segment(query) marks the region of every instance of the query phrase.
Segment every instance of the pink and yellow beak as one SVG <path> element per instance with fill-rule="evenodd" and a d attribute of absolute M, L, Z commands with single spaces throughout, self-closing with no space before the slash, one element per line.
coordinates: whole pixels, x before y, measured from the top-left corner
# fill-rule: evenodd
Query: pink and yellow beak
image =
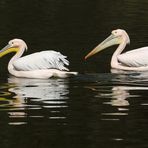
<path fill-rule="evenodd" d="M 0 57 L 2 57 L 7 54 L 13 52 L 18 52 L 19 48 L 15 47 L 11 47 L 9 44 L 7 45 L 2 49 L 0 51 Z"/>
<path fill-rule="evenodd" d="M 116 36 L 112 34 L 102 42 L 90 52 L 85 56 L 85 60 L 86 59 L 101 51 L 104 49 L 106 49 L 108 47 L 118 44 L 120 44 L 121 41 L 120 38 L 119 38 Z"/>

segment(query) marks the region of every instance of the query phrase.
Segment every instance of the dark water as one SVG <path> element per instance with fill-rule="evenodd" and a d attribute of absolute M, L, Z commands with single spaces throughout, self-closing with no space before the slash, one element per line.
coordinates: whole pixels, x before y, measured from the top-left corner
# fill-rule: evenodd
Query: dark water
<path fill-rule="evenodd" d="M 91 1 L 85 0 L 44 0 L 40 1 L 34 0 L 20 0 L 18 1 L 0 0 L 0 18 L 1 22 L 0 29 L 0 48 L 4 47 L 10 39 L 17 38 L 21 38 L 25 40 L 29 48 L 27 54 L 43 50 L 54 49 L 61 52 L 67 56 L 71 64 L 69 69 L 77 71 L 81 74 L 73 78 L 67 79 L 53 79 L 45 80 L 17 78 L 10 76 L 7 72 L 7 64 L 12 54 L 0 59 L 0 125 L 0 148 L 16 147 L 20 148 L 77 148 L 75 147 L 84 148 L 106 148 L 110 147 L 121 148 L 148 148 L 148 120 L 147 116 L 148 112 L 148 72 L 136 73 L 111 70 L 109 62 L 115 47 L 109 49 L 95 56 L 87 61 L 83 60 L 85 55 L 100 42 L 108 36 L 113 29 L 120 28 L 125 29 L 128 33 L 131 39 L 131 45 L 125 49 L 128 50 L 148 45 L 148 9 L 147 11 L 148 3 L 146 0 L 141 1 L 127 0 L 116 0 L 112 1 L 102 0 L 95 0 Z"/>

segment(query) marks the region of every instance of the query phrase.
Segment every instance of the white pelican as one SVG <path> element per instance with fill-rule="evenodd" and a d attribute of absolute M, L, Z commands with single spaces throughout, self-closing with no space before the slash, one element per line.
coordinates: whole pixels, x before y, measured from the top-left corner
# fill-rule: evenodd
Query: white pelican
<path fill-rule="evenodd" d="M 65 59 L 67 57 L 58 52 L 54 51 L 43 51 L 35 53 L 22 57 L 21 57 L 25 50 L 27 50 L 27 46 L 25 42 L 23 40 L 19 39 L 12 39 L 14 40 L 10 40 L 7 46 L 6 46 L 1 50 L 0 51 L 0 57 L 1 57 L 11 52 L 16 52 L 16 54 L 12 57 L 10 61 L 9 60 L 8 69 L 9 73 L 17 77 L 36 78 L 42 78 L 46 79 L 52 77 L 58 77 L 63 78 L 68 77 L 72 75 L 76 75 L 78 73 L 76 72 L 68 72 L 68 70 L 65 66 L 65 65 L 69 65 L 69 61 Z"/>
<path fill-rule="evenodd" d="M 117 48 L 112 57 L 111 62 L 111 67 L 117 69 L 123 70 L 140 71 L 147 71 L 148 69 L 148 47 L 144 47 L 140 48 L 130 51 L 126 52 L 122 54 L 121 53 L 124 49 L 126 45 L 130 43 L 130 40 L 128 35 L 125 30 L 119 29 L 115 30 L 113 30 L 110 36 L 101 43 L 89 53 L 85 56 L 85 60 L 86 59 L 91 56 L 104 49 L 113 45 L 118 44 L 119 44 L 118 48 Z"/>

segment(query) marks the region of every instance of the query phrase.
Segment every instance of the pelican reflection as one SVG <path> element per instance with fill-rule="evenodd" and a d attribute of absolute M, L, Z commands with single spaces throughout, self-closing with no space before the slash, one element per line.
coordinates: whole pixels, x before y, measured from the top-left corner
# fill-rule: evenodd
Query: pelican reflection
<path fill-rule="evenodd" d="M 68 79 L 67 81 L 60 79 L 52 79 L 48 80 L 42 79 L 30 79 L 22 78 L 10 77 L 8 80 L 8 82 L 15 85 L 15 87 L 10 88 L 9 91 L 15 93 L 17 98 L 18 96 L 24 99 L 25 98 L 29 98 L 32 100 L 37 101 L 41 101 L 45 103 L 46 102 L 50 100 L 55 100 L 59 101 L 67 99 L 67 96 L 65 96 L 69 93 L 68 86 Z"/>
<path fill-rule="evenodd" d="M 62 110 L 66 109 L 68 107 L 67 102 L 69 92 L 68 83 L 68 78 L 67 80 L 63 79 L 47 79 L 49 80 L 41 79 L 30 79 L 22 78 L 10 77 L 9 79 L 8 77 L 8 82 L 11 86 L 8 91 L 14 94 L 14 100 L 17 100 L 17 103 L 11 104 L 10 112 L 8 113 L 10 118 L 23 117 L 21 118 L 28 116 L 26 117 L 37 118 L 43 118 L 44 116 L 45 115 L 40 112 L 35 112 L 33 115 L 28 112 L 30 110 L 41 110 L 44 108 L 48 109 L 49 111 L 48 113 L 49 119 L 64 119 L 67 117 L 63 115 L 65 114 L 61 114 Z"/>

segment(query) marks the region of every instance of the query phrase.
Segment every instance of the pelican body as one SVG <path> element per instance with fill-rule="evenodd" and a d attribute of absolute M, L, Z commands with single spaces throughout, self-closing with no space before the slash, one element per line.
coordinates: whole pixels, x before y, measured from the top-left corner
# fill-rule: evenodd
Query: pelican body
<path fill-rule="evenodd" d="M 8 69 L 9 73 L 17 77 L 34 78 L 40 78 L 47 79 L 51 77 L 57 77 L 64 78 L 68 77 L 72 75 L 76 75 L 78 73 L 76 72 L 69 72 L 68 68 L 64 67 L 69 65 L 69 61 L 65 58 L 67 57 L 63 55 L 59 52 L 53 51 L 43 51 L 35 53 L 22 57 L 21 57 L 25 50 L 27 50 L 27 46 L 25 42 L 23 40 L 19 39 L 12 39 L 14 40 L 10 40 L 7 46 L 6 46 L 1 50 L 0 51 L 0 57 L 1 57 L 11 52 L 16 52 L 16 53 L 11 59 L 8 64 Z"/>
<path fill-rule="evenodd" d="M 118 30 L 113 30 L 110 36 L 107 38 L 95 48 L 89 53 L 85 56 L 85 60 L 86 59 L 91 56 L 95 54 L 108 47 L 115 45 L 119 45 L 115 52 L 114 53 L 111 59 L 111 67 L 117 69 L 123 70 L 136 71 L 147 71 L 148 69 L 148 47 L 144 47 L 136 49 L 123 53 L 122 52 L 126 46 L 126 45 L 130 43 L 130 39 L 126 31 L 121 29 L 116 29 Z"/>

